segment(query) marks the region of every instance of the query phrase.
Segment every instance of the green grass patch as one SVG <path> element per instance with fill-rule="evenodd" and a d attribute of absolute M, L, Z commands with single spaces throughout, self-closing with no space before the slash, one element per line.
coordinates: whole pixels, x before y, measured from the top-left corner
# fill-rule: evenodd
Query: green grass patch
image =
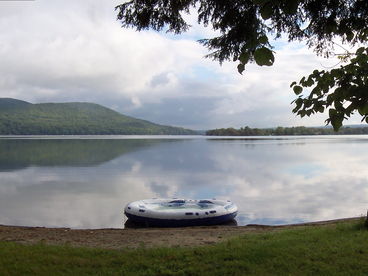
<path fill-rule="evenodd" d="M 110 250 L 79 248 L 73 248 L 69 246 L 52 246 L 40 244 L 30 246 L 9 242 L 0 242 L 0 275 L 245 275 L 249 274 L 254 275 L 368 275 L 368 231 L 364 226 L 364 220 L 358 223 L 347 222 L 329 226 L 309 227 L 265 233 L 250 233 L 216 245 L 193 248 L 169 248 Z"/>

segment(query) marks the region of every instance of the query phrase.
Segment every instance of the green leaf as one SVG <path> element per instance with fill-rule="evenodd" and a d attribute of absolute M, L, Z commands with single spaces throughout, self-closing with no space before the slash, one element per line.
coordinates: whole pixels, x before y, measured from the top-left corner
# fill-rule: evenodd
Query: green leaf
<path fill-rule="evenodd" d="M 358 50 L 357 48 L 356 55 L 360 55 L 364 52 L 365 48 L 364 47 L 360 47 Z"/>
<path fill-rule="evenodd" d="M 261 66 L 265 65 L 266 66 L 272 66 L 274 62 L 274 57 L 273 52 L 269 49 L 265 47 L 261 47 L 263 48 L 258 48 L 254 53 L 254 58 L 257 64 L 257 65 Z"/>
<path fill-rule="evenodd" d="M 295 14 L 297 11 L 297 9 L 299 5 L 299 1 L 295 0 L 286 0 L 285 7 L 284 5 L 283 11 L 287 14 L 292 15 L 290 14 Z"/>
<path fill-rule="evenodd" d="M 299 95 L 301 92 L 302 94 L 303 88 L 300 86 L 297 85 L 293 87 L 293 90 L 296 95 Z"/>
<path fill-rule="evenodd" d="M 320 71 L 316 69 L 315 69 L 312 74 L 314 77 L 318 77 L 320 73 Z"/>
<path fill-rule="evenodd" d="M 306 111 L 305 110 L 301 110 L 297 113 L 300 117 L 301 116 L 302 119 L 306 114 Z"/>
<path fill-rule="evenodd" d="M 303 100 L 300 98 L 299 98 L 295 100 L 296 107 L 291 111 L 294 113 L 296 113 L 301 107 L 303 103 Z"/>
<path fill-rule="evenodd" d="M 268 37 L 265 35 L 262 36 L 258 38 L 258 42 L 261 44 L 265 44 L 268 43 Z"/>
<path fill-rule="evenodd" d="M 335 131 L 338 131 L 341 126 L 342 126 L 342 122 L 344 118 L 344 116 L 338 113 L 336 109 L 331 108 L 329 111 L 329 119 Z"/>
<path fill-rule="evenodd" d="M 313 85 L 314 85 L 314 83 L 313 79 L 309 76 L 307 80 L 305 82 L 305 86 L 310 87 Z"/>
<path fill-rule="evenodd" d="M 332 118 L 337 116 L 337 111 L 335 109 L 331 108 L 330 110 L 329 108 L 329 116 L 332 121 Z"/>
<path fill-rule="evenodd" d="M 321 94 L 321 89 L 318 85 L 314 88 L 313 89 L 311 93 L 312 94 L 320 96 Z"/>
<path fill-rule="evenodd" d="M 346 33 L 346 38 L 348 42 L 349 40 L 349 42 L 353 40 L 354 37 L 354 33 L 352 31 L 348 31 L 350 32 Z"/>
<path fill-rule="evenodd" d="M 237 68 L 239 73 L 242 74 L 245 69 L 245 65 L 241 63 L 237 66 Z"/>
<path fill-rule="evenodd" d="M 358 110 L 359 114 L 363 116 L 363 115 L 367 115 L 368 113 L 368 104 L 366 104 L 366 105 L 358 107 Z"/>
<path fill-rule="evenodd" d="M 270 18 L 272 16 L 273 12 L 273 8 L 271 3 L 269 2 L 265 4 L 261 7 L 260 11 L 261 15 L 261 17 L 265 20 L 266 20 Z"/>
<path fill-rule="evenodd" d="M 341 74 L 341 69 L 332 69 L 331 72 L 330 71 L 332 77 L 336 78 L 340 76 Z"/>
<path fill-rule="evenodd" d="M 242 52 L 240 56 L 239 57 L 240 62 L 243 64 L 247 64 L 249 60 L 250 56 L 251 55 L 247 52 Z"/>
<path fill-rule="evenodd" d="M 315 113 L 313 109 L 310 109 L 306 111 L 307 116 L 311 116 L 310 115 Z"/>
<path fill-rule="evenodd" d="M 297 82 L 295 81 L 294 81 L 290 84 L 290 88 L 294 86 L 294 84 L 295 86 Z"/>
<path fill-rule="evenodd" d="M 337 131 L 341 128 L 342 124 L 343 117 L 336 116 L 338 117 L 331 118 L 331 123 L 335 131 Z"/>
<path fill-rule="evenodd" d="M 312 101 L 308 99 L 309 100 L 306 99 L 304 103 L 304 108 L 308 108 L 312 106 Z"/>
<path fill-rule="evenodd" d="M 324 112 L 324 108 L 325 107 L 321 106 L 317 109 L 318 112 L 323 113 Z"/>

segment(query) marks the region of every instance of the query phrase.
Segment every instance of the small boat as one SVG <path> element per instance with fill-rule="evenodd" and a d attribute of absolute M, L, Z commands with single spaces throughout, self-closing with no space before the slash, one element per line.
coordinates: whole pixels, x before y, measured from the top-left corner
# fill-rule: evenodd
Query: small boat
<path fill-rule="evenodd" d="M 125 215 L 132 221 L 147 226 L 170 227 L 191 226 L 222 224 L 234 219 L 237 214 L 237 206 L 229 200 L 205 199 L 198 200 L 192 199 L 179 199 L 175 198 L 171 199 L 148 199 L 132 202 L 126 205 L 124 211 Z"/>

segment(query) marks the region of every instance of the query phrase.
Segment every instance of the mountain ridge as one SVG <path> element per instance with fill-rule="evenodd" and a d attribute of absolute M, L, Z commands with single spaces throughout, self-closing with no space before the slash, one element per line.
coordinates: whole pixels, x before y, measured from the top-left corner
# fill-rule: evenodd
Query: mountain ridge
<path fill-rule="evenodd" d="M 37 103 L 35 104 L 20 100 L 11 98 L 0 98 L 0 134 L 3 135 L 112 135 L 181 135 L 196 134 L 195 131 L 179 127 L 162 125 L 125 115 L 101 105 L 95 103 L 83 102 L 49 103 Z"/>

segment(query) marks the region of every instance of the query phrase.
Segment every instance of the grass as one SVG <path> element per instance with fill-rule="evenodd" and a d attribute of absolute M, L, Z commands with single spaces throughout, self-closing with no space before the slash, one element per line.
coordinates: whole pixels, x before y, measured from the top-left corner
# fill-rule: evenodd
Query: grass
<path fill-rule="evenodd" d="M 169 248 L 110 250 L 79 248 L 73 248 L 69 246 L 52 246 L 43 244 L 31 245 L 23 245 L 11 242 L 0 242 L 0 275 L 146 275 L 292 275 L 368 275 L 368 231 L 364 226 L 364 220 L 358 222 L 346 222 L 327 226 L 309 227 L 265 233 L 250 233 L 216 245 L 193 248 Z"/>

